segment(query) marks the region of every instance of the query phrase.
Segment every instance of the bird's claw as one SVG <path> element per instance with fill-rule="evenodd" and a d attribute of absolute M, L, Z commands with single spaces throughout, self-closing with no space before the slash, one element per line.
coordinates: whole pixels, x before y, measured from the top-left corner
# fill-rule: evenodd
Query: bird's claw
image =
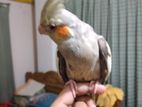
<path fill-rule="evenodd" d="M 77 85 L 75 81 L 73 80 L 69 80 L 65 85 L 65 86 L 69 86 L 72 92 L 74 99 L 76 97 L 77 87 Z"/>
<path fill-rule="evenodd" d="M 93 94 L 99 94 L 103 93 L 106 89 L 106 87 L 98 82 L 92 81 L 91 80 L 89 87 L 89 92 Z"/>

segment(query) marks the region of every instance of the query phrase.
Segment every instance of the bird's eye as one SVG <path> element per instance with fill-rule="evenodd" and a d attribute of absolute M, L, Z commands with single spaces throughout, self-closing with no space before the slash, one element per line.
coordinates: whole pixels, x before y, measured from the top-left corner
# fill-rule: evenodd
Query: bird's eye
<path fill-rule="evenodd" d="M 49 28 L 52 30 L 54 30 L 56 27 L 57 26 L 49 25 Z"/>

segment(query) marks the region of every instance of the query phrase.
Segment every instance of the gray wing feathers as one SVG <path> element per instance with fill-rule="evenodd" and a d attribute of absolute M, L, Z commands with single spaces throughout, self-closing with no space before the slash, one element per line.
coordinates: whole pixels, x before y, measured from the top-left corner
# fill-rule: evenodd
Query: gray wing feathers
<path fill-rule="evenodd" d="M 111 71 L 111 53 L 110 48 L 106 40 L 105 40 L 101 35 L 98 39 L 99 52 L 99 56 L 100 68 L 100 82 L 103 83 L 107 80 L 109 75 Z"/>
<path fill-rule="evenodd" d="M 59 59 L 59 73 L 61 76 L 64 82 L 67 82 L 69 80 L 67 74 L 67 70 L 66 63 L 64 58 L 58 50 L 57 54 Z"/>

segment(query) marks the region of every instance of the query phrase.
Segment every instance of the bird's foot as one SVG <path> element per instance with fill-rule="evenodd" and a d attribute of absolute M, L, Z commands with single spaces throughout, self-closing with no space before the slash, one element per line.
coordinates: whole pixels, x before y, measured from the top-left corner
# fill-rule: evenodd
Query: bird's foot
<path fill-rule="evenodd" d="M 68 80 L 70 81 L 66 82 L 65 86 L 69 86 L 72 92 L 74 99 L 76 97 L 77 87 L 77 83 L 73 80 Z"/>
<path fill-rule="evenodd" d="M 98 83 L 100 82 L 91 81 L 90 84 L 89 89 L 90 93 L 95 94 L 99 94 L 103 93 L 106 89 L 106 87 L 102 84 Z"/>

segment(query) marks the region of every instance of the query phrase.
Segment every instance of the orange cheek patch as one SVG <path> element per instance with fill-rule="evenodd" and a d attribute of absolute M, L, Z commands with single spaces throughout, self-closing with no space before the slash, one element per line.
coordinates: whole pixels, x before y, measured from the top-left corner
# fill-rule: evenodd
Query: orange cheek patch
<path fill-rule="evenodd" d="M 58 27 L 57 27 L 56 31 L 59 37 L 64 38 L 68 37 L 69 35 L 70 34 L 67 26 L 60 26 Z"/>

